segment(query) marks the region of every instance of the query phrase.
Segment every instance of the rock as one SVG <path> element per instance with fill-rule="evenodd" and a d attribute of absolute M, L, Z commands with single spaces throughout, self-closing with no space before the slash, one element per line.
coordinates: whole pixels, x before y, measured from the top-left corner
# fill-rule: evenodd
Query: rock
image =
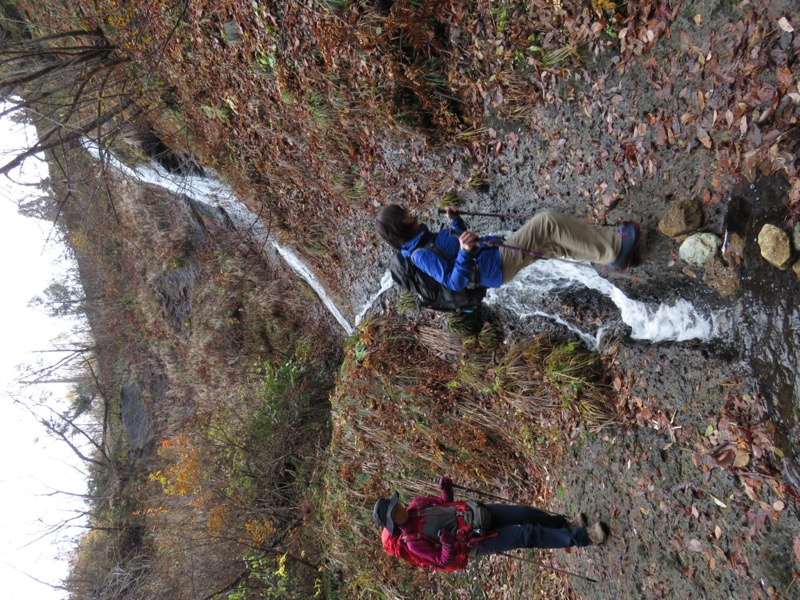
<path fill-rule="evenodd" d="M 792 268 L 792 269 L 796 276 L 800 279 L 800 261 L 796 261 L 798 262 L 795 262 Z"/>
<path fill-rule="evenodd" d="M 710 233 L 703 233 L 689 236 L 679 248 L 679 255 L 682 260 L 694 266 L 702 267 L 710 261 L 721 245 L 721 241 L 719 237 Z"/>
<path fill-rule="evenodd" d="M 723 297 L 729 297 L 739 292 L 741 288 L 741 279 L 736 269 L 731 266 L 725 265 L 721 259 L 713 258 L 705 269 L 703 280 L 709 287 Z"/>
<path fill-rule="evenodd" d="M 761 256 L 771 264 L 781 269 L 785 269 L 791 256 L 791 249 L 789 237 L 783 230 L 776 226 L 771 224 L 765 224 L 762 228 L 758 236 L 758 243 L 761 250 Z"/>
<path fill-rule="evenodd" d="M 795 250 L 800 252 L 800 223 L 796 223 L 793 228 L 792 238 L 793 246 Z"/>
<path fill-rule="evenodd" d="M 728 238 L 727 243 L 724 249 L 724 256 L 730 266 L 737 266 L 741 264 L 744 258 L 744 242 L 741 236 L 736 233 L 731 233 Z"/>
<path fill-rule="evenodd" d="M 700 203 L 691 199 L 686 199 L 672 206 L 658 224 L 658 229 L 664 234 L 670 237 L 675 237 L 696 230 L 702 222 L 702 209 Z"/>

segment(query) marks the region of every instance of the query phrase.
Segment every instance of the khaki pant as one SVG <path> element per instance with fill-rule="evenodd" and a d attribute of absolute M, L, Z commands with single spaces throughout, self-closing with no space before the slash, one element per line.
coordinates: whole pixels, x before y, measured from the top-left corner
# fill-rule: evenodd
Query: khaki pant
<path fill-rule="evenodd" d="M 505 244 L 542 254 L 547 258 L 567 258 L 604 264 L 612 263 L 619 253 L 621 246 L 621 238 L 610 228 L 603 229 L 557 212 L 545 211 L 537 214 L 506 240 Z M 520 270 L 536 261 L 538 257 L 505 248 L 500 248 L 504 284 L 513 279 Z"/>

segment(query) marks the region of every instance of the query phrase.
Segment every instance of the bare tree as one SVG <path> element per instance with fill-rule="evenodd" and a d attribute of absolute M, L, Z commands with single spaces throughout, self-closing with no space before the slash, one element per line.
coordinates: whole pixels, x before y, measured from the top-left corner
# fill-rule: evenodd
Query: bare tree
<path fill-rule="evenodd" d="M 5 41 L 0 50 L 0 96 L 6 103 L 0 117 L 25 109 L 38 129 L 38 140 L 0 166 L 0 175 L 7 175 L 31 156 L 87 136 L 99 137 L 103 127 L 132 105 L 128 72 L 123 66 L 129 61 L 115 54 L 115 49 L 100 31 L 72 30 L 34 38 L 21 37 Z"/>

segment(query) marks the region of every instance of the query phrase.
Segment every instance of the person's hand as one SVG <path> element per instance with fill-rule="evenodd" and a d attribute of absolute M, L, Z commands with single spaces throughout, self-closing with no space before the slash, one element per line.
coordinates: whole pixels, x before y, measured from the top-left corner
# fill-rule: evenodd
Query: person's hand
<path fill-rule="evenodd" d="M 471 252 L 476 246 L 479 240 L 479 236 L 473 232 L 467 231 L 459 236 L 459 240 L 460 248 L 466 252 Z"/>
<path fill-rule="evenodd" d="M 452 479 L 446 476 L 443 476 L 438 479 L 438 484 L 440 488 L 445 489 L 452 488 L 453 483 Z"/>
<path fill-rule="evenodd" d="M 454 206 L 451 206 L 451 205 L 446 207 L 446 212 L 447 216 L 450 220 L 454 220 L 459 218 L 459 213 L 458 209 Z"/>
<path fill-rule="evenodd" d="M 455 535 L 451 532 L 446 530 L 440 530 L 438 533 L 438 538 L 440 543 L 444 546 L 451 547 L 455 543 L 456 539 Z"/>

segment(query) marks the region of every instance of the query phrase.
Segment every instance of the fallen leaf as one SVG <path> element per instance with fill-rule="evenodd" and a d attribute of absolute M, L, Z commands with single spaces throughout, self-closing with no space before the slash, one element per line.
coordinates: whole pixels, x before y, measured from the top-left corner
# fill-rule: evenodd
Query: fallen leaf
<path fill-rule="evenodd" d="M 796 559 L 800 561 L 800 533 L 798 533 L 795 538 L 793 544 L 793 549 Z"/>
<path fill-rule="evenodd" d="M 694 552 L 702 552 L 702 544 L 699 540 L 692 538 L 687 545 L 687 549 L 688 549 Z"/>
<path fill-rule="evenodd" d="M 734 116 L 732 111 L 730 110 L 726 110 L 725 116 L 726 122 L 727 123 L 729 127 L 733 125 L 734 120 Z"/>
<path fill-rule="evenodd" d="M 662 146 L 666 145 L 669 139 L 667 131 L 663 125 L 658 125 L 655 129 L 655 141 L 657 145 Z"/>
<path fill-rule="evenodd" d="M 716 497 L 710 494 L 709 494 L 712 499 L 715 503 L 716 504 L 722 508 L 727 508 L 726 504 Z"/>
<path fill-rule="evenodd" d="M 702 143 L 705 148 L 710 149 L 712 146 L 712 141 L 707 131 L 703 127 L 697 126 L 697 136 L 698 140 Z"/>
<path fill-rule="evenodd" d="M 791 24 L 786 17 L 781 17 L 778 22 L 781 29 L 786 32 L 790 33 L 794 32 L 794 28 Z"/>
<path fill-rule="evenodd" d="M 717 539 L 720 539 L 722 534 L 722 532 L 721 528 L 717 525 L 716 525 L 714 530 L 714 534 Z"/>
<path fill-rule="evenodd" d="M 775 502 L 774 502 L 772 506 L 773 509 L 777 511 L 782 511 L 785 507 L 785 505 L 783 501 L 779 500 Z"/>
<path fill-rule="evenodd" d="M 791 88 L 795 81 L 790 69 L 784 66 L 779 66 L 776 70 L 776 74 L 778 81 L 780 85 L 781 91 L 785 91 Z"/>
<path fill-rule="evenodd" d="M 745 489 L 745 493 L 750 500 L 756 502 L 761 502 L 752 486 L 748 485 L 747 483 L 743 483 L 744 489 Z"/>
<path fill-rule="evenodd" d="M 750 454 L 744 450 L 736 449 L 735 453 L 735 457 L 732 465 L 736 468 L 742 468 L 749 464 L 750 460 Z"/>
<path fill-rule="evenodd" d="M 727 468 L 734 464 L 735 460 L 735 453 L 732 449 L 728 449 L 721 452 L 715 456 L 715 459 L 720 466 L 724 468 Z"/>

